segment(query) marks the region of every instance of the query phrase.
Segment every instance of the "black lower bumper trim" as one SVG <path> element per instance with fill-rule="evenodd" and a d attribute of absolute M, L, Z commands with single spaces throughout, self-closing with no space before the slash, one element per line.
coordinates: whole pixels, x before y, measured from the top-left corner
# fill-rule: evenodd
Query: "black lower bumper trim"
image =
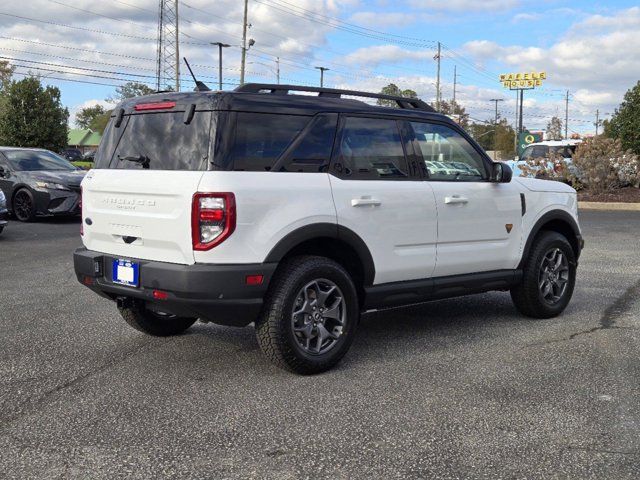
<path fill-rule="evenodd" d="M 113 283 L 113 260 L 121 257 L 104 254 L 80 248 L 74 254 L 74 268 L 79 281 L 95 292 L 106 298 L 113 300 L 120 298 L 144 302 L 148 308 L 187 317 L 195 317 L 221 325 L 244 326 L 256 320 L 262 306 L 264 296 L 276 267 L 276 263 L 227 265 L 211 264 L 182 265 L 127 258 L 140 264 L 140 286 L 136 288 Z M 263 275 L 263 282 L 259 285 L 246 285 L 246 277 L 250 275 Z M 155 299 L 153 293 L 156 289 L 167 294 L 167 298 L 163 300 Z"/>

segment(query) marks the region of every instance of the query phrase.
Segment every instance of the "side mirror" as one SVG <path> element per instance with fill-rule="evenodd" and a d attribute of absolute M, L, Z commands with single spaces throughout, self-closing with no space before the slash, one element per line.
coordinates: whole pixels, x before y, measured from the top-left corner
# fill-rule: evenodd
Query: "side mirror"
<path fill-rule="evenodd" d="M 495 162 L 492 164 L 491 181 L 497 183 L 508 183 L 511 181 L 513 173 L 509 165 L 503 162 Z"/>

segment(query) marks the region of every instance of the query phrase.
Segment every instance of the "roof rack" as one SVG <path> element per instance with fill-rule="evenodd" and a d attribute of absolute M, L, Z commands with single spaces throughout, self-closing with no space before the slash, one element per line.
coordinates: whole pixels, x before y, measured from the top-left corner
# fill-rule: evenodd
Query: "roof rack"
<path fill-rule="evenodd" d="M 433 108 L 421 99 L 396 96 L 367 92 L 351 90 L 347 90 L 319 87 L 313 87 L 289 85 L 271 84 L 248 83 L 237 87 L 234 91 L 244 93 L 262 93 L 264 92 L 277 95 L 287 95 L 290 91 L 313 92 L 317 92 L 319 97 L 327 97 L 340 98 L 344 95 L 390 100 L 395 101 L 399 108 L 424 110 L 431 112 L 436 112 Z"/>

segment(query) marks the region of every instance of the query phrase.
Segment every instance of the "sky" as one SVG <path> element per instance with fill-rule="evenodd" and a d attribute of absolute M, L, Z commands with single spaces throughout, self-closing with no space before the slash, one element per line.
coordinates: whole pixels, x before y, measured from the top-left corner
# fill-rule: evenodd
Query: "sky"
<path fill-rule="evenodd" d="M 319 85 L 319 66 L 326 67 L 325 86 L 377 92 L 388 83 L 415 90 L 422 99 L 434 101 L 436 94 L 437 43 L 441 44 L 441 98 L 451 99 L 456 68 L 456 99 L 478 122 L 494 119 L 494 98 L 505 99 L 498 104 L 501 116 L 515 122 L 515 92 L 502 88 L 497 76 L 503 72 L 546 71 L 547 79 L 542 87 L 525 93 L 524 125 L 531 130 L 543 129 L 554 114 L 565 120 L 565 92 L 569 91 L 569 132 L 592 133 L 597 110 L 601 119 L 609 117 L 622 100 L 623 94 L 640 80 L 640 8 L 638 1 L 472 0 L 249 0 L 248 36 L 256 41 L 248 52 L 246 81 L 266 83 L 276 82 L 276 56 L 280 59 L 281 83 Z M 25 0 L 0 4 L 0 60 L 9 60 L 16 68 L 16 79 L 30 73 L 42 75 L 43 81 L 61 88 L 63 103 L 69 108 L 72 122 L 78 109 L 98 103 L 108 106 L 116 86 L 133 79 L 155 87 L 155 63 L 157 47 L 158 0 Z M 232 89 L 239 83 L 243 6 L 242 0 L 188 0 L 178 2 L 180 21 L 180 55 L 188 58 L 198 78 L 214 88 L 218 81 L 218 51 L 209 42 L 224 42 L 231 45 L 223 54 L 224 89 Z M 190 91 L 194 85 L 183 67 L 181 89 Z"/>

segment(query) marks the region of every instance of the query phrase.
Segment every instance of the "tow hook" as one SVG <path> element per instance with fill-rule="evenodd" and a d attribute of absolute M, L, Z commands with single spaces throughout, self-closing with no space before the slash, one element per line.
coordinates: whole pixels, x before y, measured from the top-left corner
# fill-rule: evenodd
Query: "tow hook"
<path fill-rule="evenodd" d="M 134 299 L 133 299 L 129 297 L 117 297 L 116 300 L 117 308 L 120 309 L 128 309 L 134 307 Z"/>

